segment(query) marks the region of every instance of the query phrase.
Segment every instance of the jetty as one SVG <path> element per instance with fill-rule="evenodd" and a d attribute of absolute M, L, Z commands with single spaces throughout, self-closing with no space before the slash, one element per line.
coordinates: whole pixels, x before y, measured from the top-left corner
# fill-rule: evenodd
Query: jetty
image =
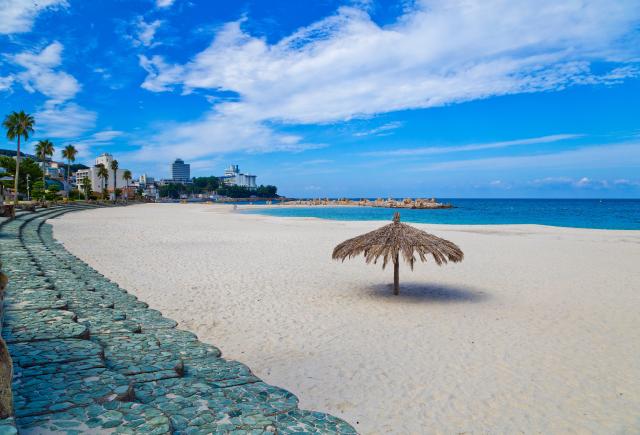
<path fill-rule="evenodd" d="M 452 204 L 439 202 L 434 198 L 427 199 L 423 198 L 411 199 L 413 198 L 406 198 L 401 200 L 391 199 L 386 199 L 379 198 L 375 200 L 365 199 L 356 200 L 347 198 L 335 199 L 327 199 L 293 200 L 284 201 L 279 204 L 284 205 L 320 206 L 349 206 L 372 207 L 388 208 L 415 209 L 442 209 L 453 208 Z"/>
<path fill-rule="evenodd" d="M 225 434 L 308 433 L 356 434 L 355 430 L 346 422 L 324 413 L 299 409 L 297 396 L 288 391 L 265 383 L 240 362 L 224 359 L 217 347 L 199 341 L 193 333 L 178 329 L 175 321 L 167 318 L 74 256 L 53 238 L 52 228 L 46 221 L 69 212 L 98 207 L 94 204 L 73 204 L 29 211 L 18 211 L 14 219 L 0 218 L 0 270 L 8 279 L 0 309 L 2 332 L 0 350 L 0 434 L 29 433 Z"/>

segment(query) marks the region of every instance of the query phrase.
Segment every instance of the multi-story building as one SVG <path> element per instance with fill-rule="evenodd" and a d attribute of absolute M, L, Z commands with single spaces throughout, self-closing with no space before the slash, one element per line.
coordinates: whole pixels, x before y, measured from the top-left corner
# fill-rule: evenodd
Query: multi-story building
<path fill-rule="evenodd" d="M 145 173 L 140 175 L 138 182 L 140 186 L 144 188 L 145 186 L 154 184 L 155 179 L 154 178 L 149 176 Z"/>
<path fill-rule="evenodd" d="M 183 160 L 178 158 L 171 164 L 172 181 L 176 183 L 188 183 L 190 180 L 190 164 L 185 164 Z"/>
<path fill-rule="evenodd" d="M 238 165 L 232 165 L 226 169 L 223 177 L 221 177 L 224 184 L 230 186 L 236 186 L 245 187 L 250 189 L 254 189 L 257 187 L 256 182 L 257 175 L 244 174 L 240 172 Z"/>
<path fill-rule="evenodd" d="M 56 179 L 64 179 L 66 173 L 65 168 L 65 164 L 63 163 L 52 161 L 48 161 L 46 165 L 46 172 L 48 177 Z"/>
<path fill-rule="evenodd" d="M 76 185 L 78 189 L 82 190 L 82 183 L 85 178 L 89 178 L 91 182 L 91 190 L 95 192 L 101 192 L 104 185 L 108 191 L 113 191 L 114 187 L 114 172 L 111 168 L 111 164 L 114 159 L 112 155 L 108 153 L 104 153 L 97 158 L 96 158 L 94 166 L 87 169 L 79 169 L 76 173 Z M 116 189 L 121 189 L 127 187 L 127 182 L 123 177 L 125 170 L 120 168 L 116 171 L 115 184 Z M 108 172 L 108 176 L 106 181 L 98 176 L 99 165 L 104 165 Z"/>

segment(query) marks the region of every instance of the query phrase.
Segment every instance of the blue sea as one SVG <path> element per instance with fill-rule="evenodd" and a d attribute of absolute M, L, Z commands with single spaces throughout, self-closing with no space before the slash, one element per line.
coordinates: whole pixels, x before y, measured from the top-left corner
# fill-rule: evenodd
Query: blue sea
<path fill-rule="evenodd" d="M 418 223 L 478 225 L 495 224 L 536 224 L 563 227 L 607 229 L 640 230 L 640 199 L 492 199 L 446 199 L 442 198 L 438 201 L 452 203 L 456 208 L 448 209 L 424 210 L 403 209 L 399 210 L 391 209 L 363 207 L 332 207 L 328 206 L 300 207 L 280 207 L 265 209 L 248 210 L 243 212 L 284 217 L 311 217 L 335 220 L 375 220 L 390 221 L 395 211 L 399 211 L 403 221 Z"/>

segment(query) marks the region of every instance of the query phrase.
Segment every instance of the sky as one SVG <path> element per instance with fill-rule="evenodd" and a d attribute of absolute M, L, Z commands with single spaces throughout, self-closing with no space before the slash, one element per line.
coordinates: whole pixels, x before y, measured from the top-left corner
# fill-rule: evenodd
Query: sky
<path fill-rule="evenodd" d="M 100 153 L 111 152 L 123 168 L 161 178 L 169 177 L 170 162 L 179 157 L 191 164 L 192 176 L 221 175 L 227 165 L 238 164 L 243 172 L 257 175 L 258 184 L 277 184 L 280 194 L 301 197 L 351 197 L 406 196 L 437 197 L 640 198 L 640 2 L 636 0 L 407 0 L 390 1 L 278 0 L 263 1 L 151 0 L 0 0 L 0 116 L 22 109 L 34 115 L 37 130 L 25 147 L 30 152 L 38 139 L 51 139 L 59 152 L 68 143 L 79 149 L 78 161 L 90 165 Z M 16 148 L 2 136 L 0 148 Z"/>

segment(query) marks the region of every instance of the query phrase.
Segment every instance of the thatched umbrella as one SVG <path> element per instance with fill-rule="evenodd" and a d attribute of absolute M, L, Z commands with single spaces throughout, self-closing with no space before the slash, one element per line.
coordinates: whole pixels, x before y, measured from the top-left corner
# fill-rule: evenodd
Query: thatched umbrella
<path fill-rule="evenodd" d="M 345 241 L 335 247 L 331 258 L 343 261 L 363 253 L 367 262 L 376 264 L 379 258 L 383 259 L 383 270 L 390 261 L 394 266 L 394 294 L 399 294 L 399 258 L 401 252 L 404 259 L 410 266 L 412 270 L 416 259 L 416 253 L 421 261 L 426 262 L 430 253 L 438 265 L 445 264 L 449 261 L 458 262 L 462 261 L 464 254 L 456 244 L 427 233 L 418 229 L 400 222 L 400 214 L 396 211 L 392 223 L 376 230 Z"/>

